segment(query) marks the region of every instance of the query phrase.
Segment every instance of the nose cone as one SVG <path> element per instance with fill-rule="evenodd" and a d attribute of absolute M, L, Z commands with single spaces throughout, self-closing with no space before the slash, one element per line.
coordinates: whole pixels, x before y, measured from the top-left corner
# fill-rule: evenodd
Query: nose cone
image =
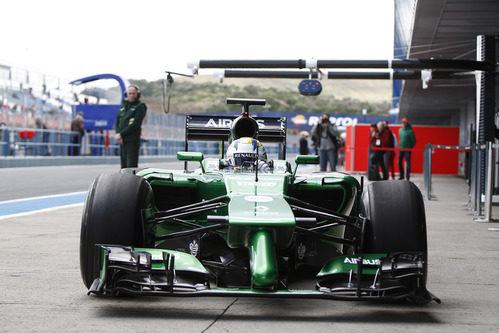
<path fill-rule="evenodd" d="M 249 249 L 250 253 L 250 266 L 252 279 L 251 280 L 252 288 L 261 288 L 274 290 L 277 285 L 278 279 L 278 271 L 274 245 L 271 232 L 262 230 L 263 231 L 257 231 L 251 236 Z"/>

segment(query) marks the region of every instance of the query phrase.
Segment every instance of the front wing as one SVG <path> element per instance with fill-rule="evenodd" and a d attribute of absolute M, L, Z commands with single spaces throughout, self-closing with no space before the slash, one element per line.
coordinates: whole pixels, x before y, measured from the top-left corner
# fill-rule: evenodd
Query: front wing
<path fill-rule="evenodd" d="M 366 255 L 371 258 L 378 256 L 376 260 L 366 260 L 361 256 L 342 256 L 334 258 L 325 268 L 343 262 L 347 263 L 343 270 L 335 268 L 328 272 L 323 269 L 319 275 L 315 290 L 301 290 L 285 289 L 269 290 L 238 288 L 211 288 L 210 283 L 213 277 L 197 258 L 189 254 L 170 250 L 156 249 L 142 249 L 111 245 L 95 245 L 100 248 L 99 257 L 100 276 L 95 279 L 89 290 L 88 294 L 117 295 L 121 294 L 136 295 L 181 296 L 217 296 L 295 298 L 307 298 L 345 300 L 407 300 L 420 304 L 432 301 L 440 303 L 439 299 L 426 290 L 422 281 L 424 277 L 422 254 L 414 253 L 400 253 L 388 255 Z"/>

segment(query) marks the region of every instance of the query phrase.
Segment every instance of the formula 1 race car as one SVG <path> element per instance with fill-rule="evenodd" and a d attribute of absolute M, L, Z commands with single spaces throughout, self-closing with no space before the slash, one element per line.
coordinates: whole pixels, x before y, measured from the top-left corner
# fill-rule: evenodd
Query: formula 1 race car
<path fill-rule="evenodd" d="M 142 169 L 124 169 L 116 173 L 101 174 L 93 183 L 88 193 L 82 218 L 80 252 L 80 264 L 83 281 L 90 293 L 105 295 L 226 296 L 296 297 L 353 300 L 407 300 L 419 304 L 439 300 L 426 290 L 427 266 L 427 246 L 425 212 L 421 193 L 413 183 L 406 181 L 387 181 L 371 183 L 363 191 L 363 184 L 350 175 L 336 172 L 305 172 L 308 164 L 319 164 L 318 156 L 296 156 L 294 169 L 286 159 L 286 118 L 250 117 L 249 105 L 265 105 L 265 100 L 243 99 L 228 99 L 227 103 L 243 105 L 242 115 L 235 117 L 196 115 L 186 116 L 186 151 L 177 153 L 177 159 L 184 162 L 184 170 Z M 204 158 L 202 153 L 187 151 L 190 140 L 213 140 L 231 144 L 220 158 Z M 278 143 L 278 159 L 268 160 L 262 143 Z M 195 162 L 199 167 L 193 171 L 188 171 L 187 162 Z"/>

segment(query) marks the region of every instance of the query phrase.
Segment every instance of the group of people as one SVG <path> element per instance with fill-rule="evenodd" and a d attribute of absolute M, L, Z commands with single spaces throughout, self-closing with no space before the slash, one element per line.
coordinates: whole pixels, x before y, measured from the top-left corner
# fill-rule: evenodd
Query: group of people
<path fill-rule="evenodd" d="M 387 121 L 381 121 L 377 123 L 372 123 L 369 135 L 368 177 L 369 180 L 387 180 L 390 172 L 392 179 L 395 179 L 395 170 L 394 166 L 395 154 L 395 148 L 398 148 L 398 163 L 400 175 L 398 179 L 410 179 L 411 163 L 411 151 L 416 143 L 416 139 L 412 127 L 409 123 L 407 118 L 402 118 L 402 126 L 399 130 L 399 142 L 397 142 L 397 138 L 389 127 Z M 378 173 L 381 168 L 382 176 Z M 404 166 L 404 159 L 405 161 L 405 169 Z"/>
<path fill-rule="evenodd" d="M 320 156 L 320 171 L 326 171 L 328 163 L 331 171 L 336 171 L 336 167 L 338 162 L 338 150 L 340 147 L 342 142 L 335 124 L 331 124 L 329 114 L 324 113 L 318 123 L 311 130 L 313 146 L 316 154 Z M 299 151 L 300 155 L 309 155 L 309 144 L 308 140 L 309 134 L 305 131 L 300 132 Z"/>

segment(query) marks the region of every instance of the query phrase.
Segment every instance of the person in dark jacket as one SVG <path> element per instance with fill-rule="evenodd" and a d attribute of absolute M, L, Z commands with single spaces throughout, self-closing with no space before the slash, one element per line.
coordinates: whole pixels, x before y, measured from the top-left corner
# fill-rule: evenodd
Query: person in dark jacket
<path fill-rule="evenodd" d="M 378 142 L 380 144 L 376 146 L 379 148 L 390 148 L 391 136 L 390 132 L 387 129 L 384 121 L 380 121 L 377 125 L 379 134 Z M 375 152 L 377 157 L 377 163 L 381 166 L 383 176 L 383 180 L 387 180 L 389 177 L 388 173 L 389 151 L 385 150 L 379 150 Z"/>
<path fill-rule="evenodd" d="M 393 180 L 394 178 L 395 180 L 395 171 L 394 164 L 395 154 L 395 150 L 392 150 L 387 152 L 385 155 L 385 160 L 387 156 L 388 158 L 386 165 L 387 163 L 387 168 Z M 385 123 L 386 129 L 389 133 L 390 135 L 389 148 L 396 148 L 397 144 L 395 143 L 397 142 L 396 138 L 394 134 L 391 130 L 388 125 L 388 121 L 385 120 L 384 123 Z"/>
<path fill-rule="evenodd" d="M 404 126 L 399 129 L 399 152 L 398 163 L 399 167 L 400 175 L 399 179 L 404 179 L 404 175 L 408 181 L 410 179 L 411 163 L 411 149 L 415 146 L 416 142 L 416 138 L 412 129 L 412 127 L 408 122 L 408 118 L 402 118 L 402 125 Z M 403 161 L 405 158 L 405 172 L 404 174 Z"/>
<path fill-rule="evenodd" d="M 130 168 L 137 167 L 138 163 L 140 146 L 141 128 L 142 122 L 146 114 L 147 108 L 145 104 L 140 101 L 140 89 L 136 86 L 132 85 L 127 88 L 126 97 L 121 106 L 117 115 L 115 123 L 115 140 L 120 143 L 121 168 Z"/>
<path fill-rule="evenodd" d="M 299 150 L 299 154 L 302 155 L 308 155 L 309 153 L 309 144 L 308 140 L 309 134 L 307 131 L 302 131 L 301 133 L 300 131 Z"/>
<path fill-rule="evenodd" d="M 375 122 L 370 125 L 369 139 L 368 154 L 368 165 L 367 169 L 368 171 L 367 175 L 369 180 L 380 180 L 379 173 L 379 166 L 377 163 L 376 151 L 371 148 L 376 147 L 377 141 L 379 137 L 379 133 L 377 129 L 377 125 Z"/>
<path fill-rule="evenodd" d="M 312 130 L 312 134 L 319 150 L 320 166 L 320 171 L 327 171 L 327 167 L 328 161 L 333 172 L 336 171 L 337 157 L 337 144 L 339 135 L 337 130 L 335 126 L 331 124 L 329 118 L 329 114 L 324 113 L 318 124 L 315 125 Z"/>
<path fill-rule="evenodd" d="M 81 154 L 81 145 L 83 137 L 85 133 L 84 127 L 84 123 L 83 114 L 80 112 L 78 112 L 75 117 L 71 122 L 71 125 L 70 130 L 73 132 L 72 137 L 72 145 L 69 150 L 69 154 L 72 156 L 77 156 Z"/>

